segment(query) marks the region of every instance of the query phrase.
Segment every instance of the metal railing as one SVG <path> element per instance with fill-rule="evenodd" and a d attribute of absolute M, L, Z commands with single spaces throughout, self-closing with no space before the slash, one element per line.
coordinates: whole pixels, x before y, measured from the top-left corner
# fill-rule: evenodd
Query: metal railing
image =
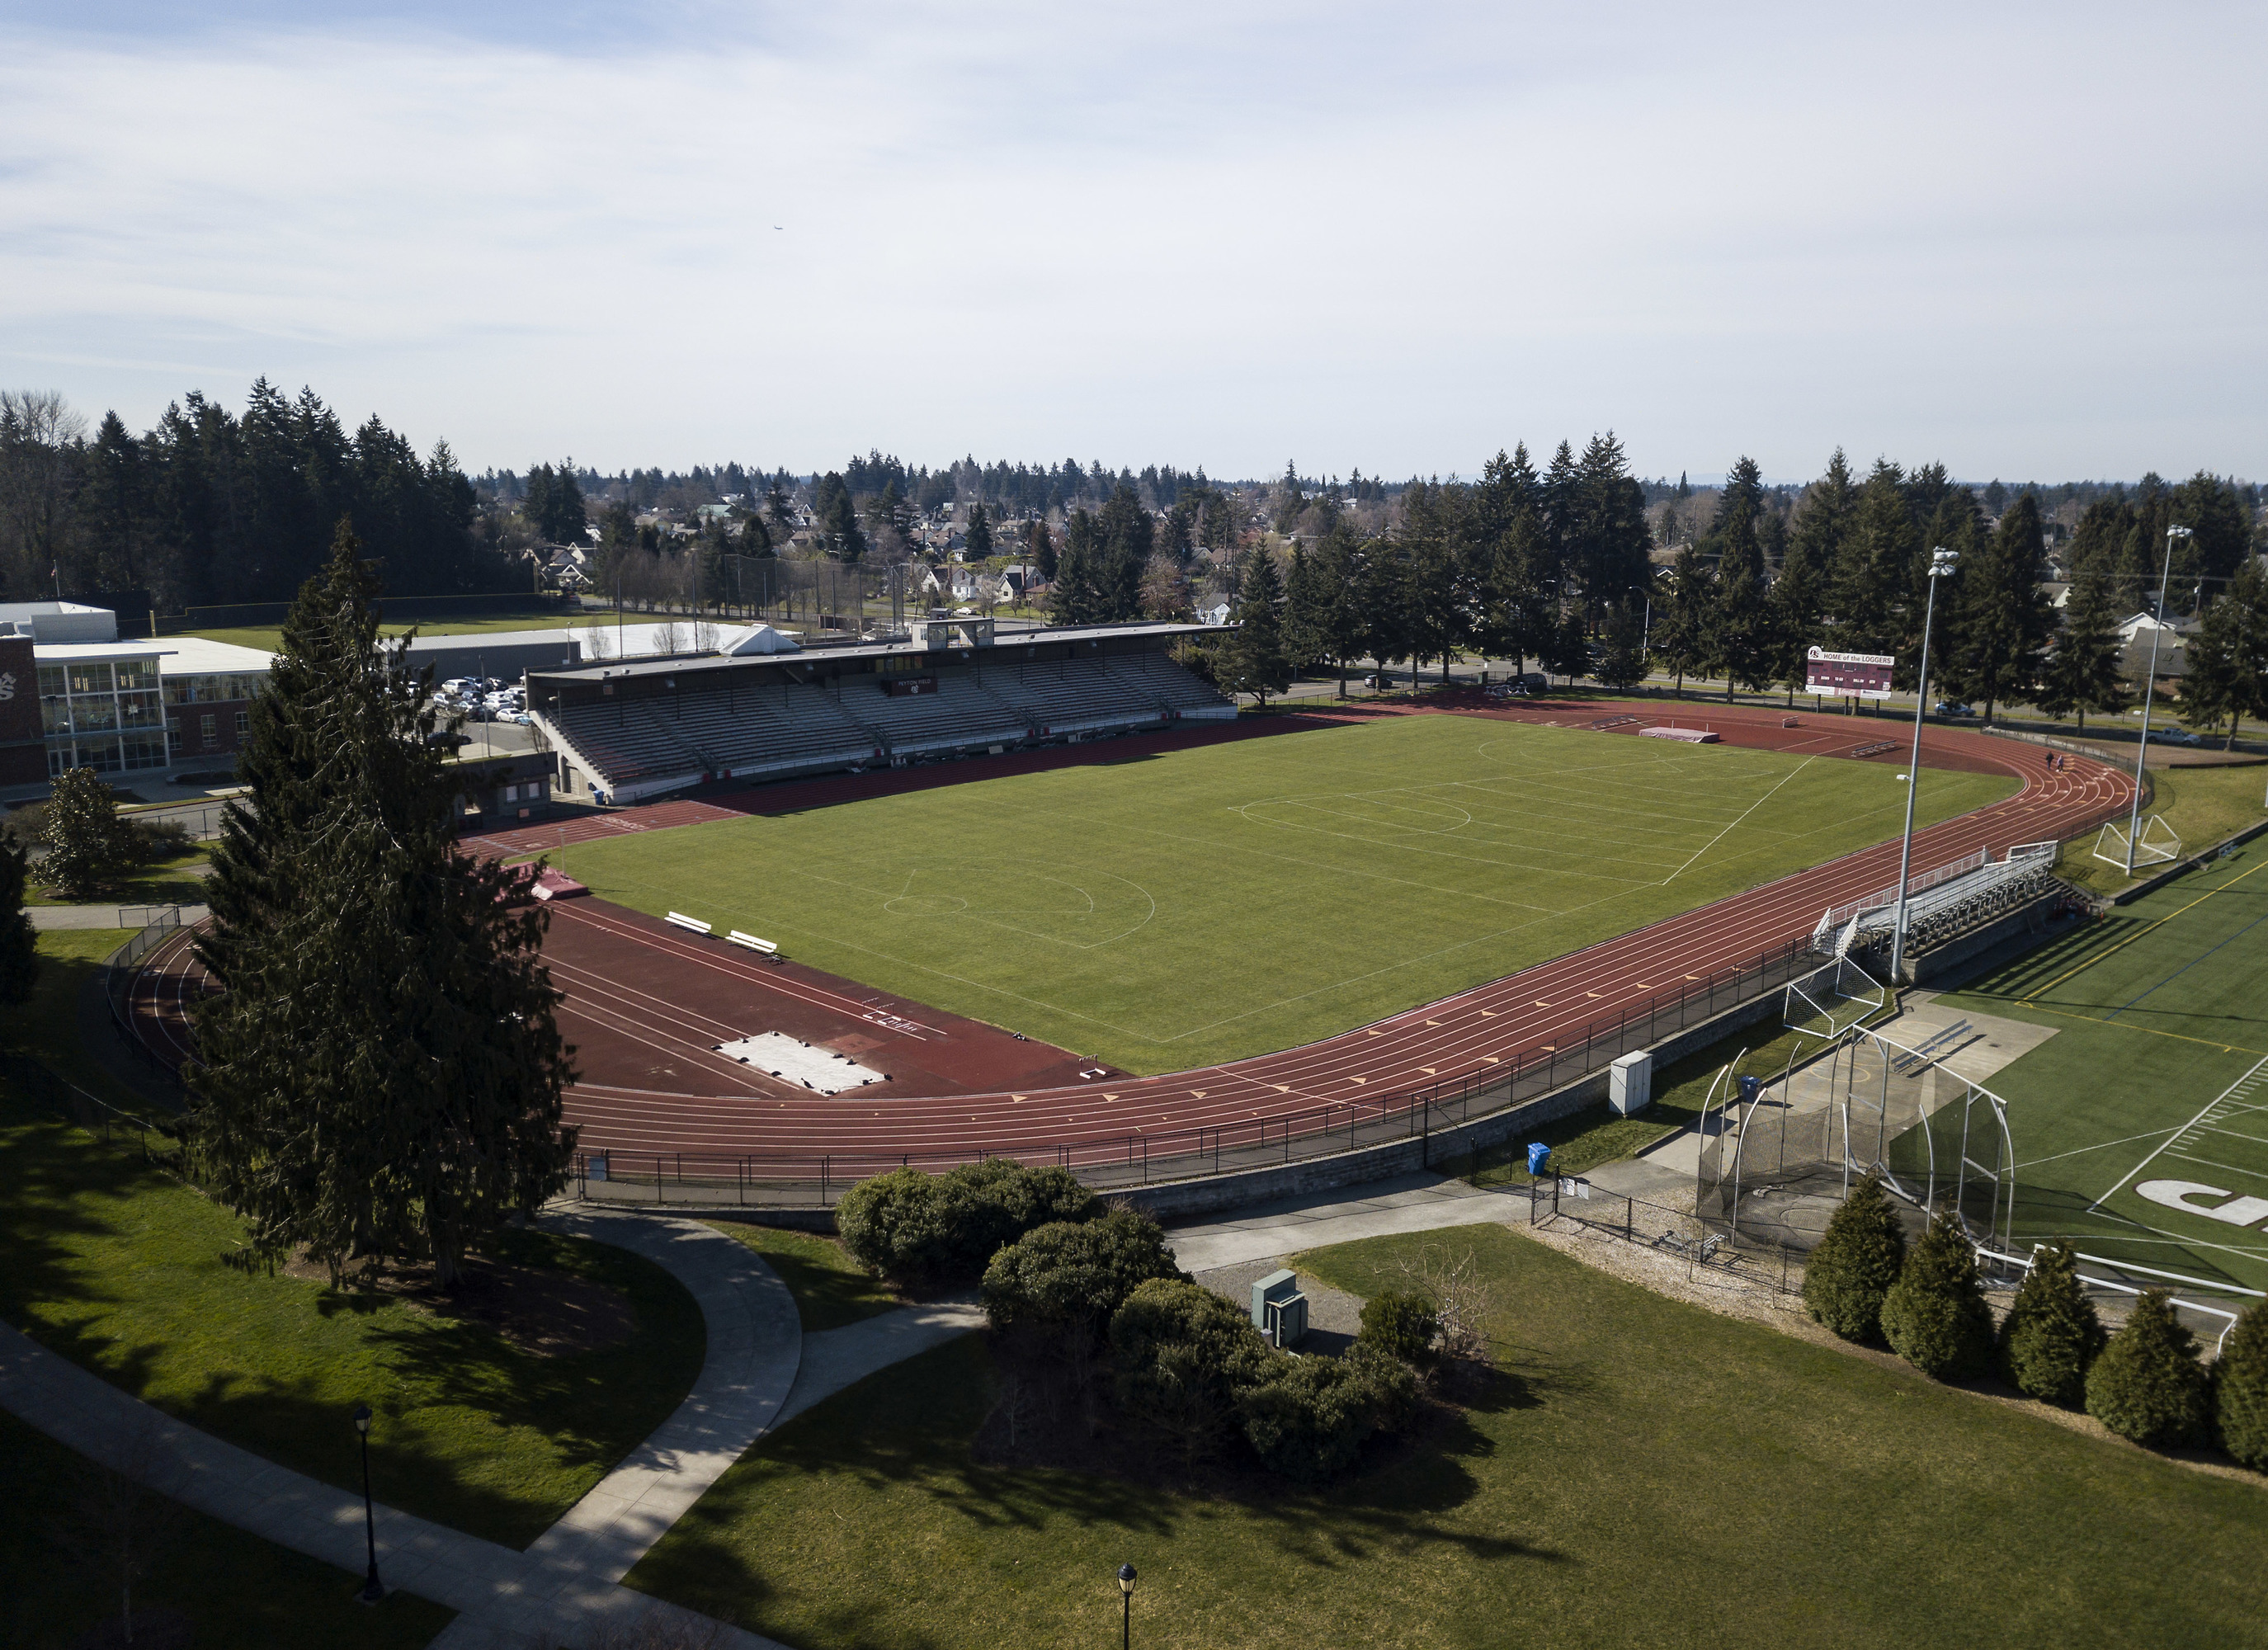
<path fill-rule="evenodd" d="M 1548 1094 L 1608 1068 L 1621 1055 L 1647 1048 L 1818 970 L 1808 939 L 1799 937 L 1742 965 L 1723 967 L 1677 992 L 1664 992 L 1561 1038 L 1402 1094 L 1331 1103 L 1241 1123 L 994 1149 L 984 1145 L 927 1151 L 634 1152 L 624 1150 L 578 1152 L 573 1164 L 578 1194 L 597 1200 L 735 1204 L 746 1207 L 831 1205 L 851 1184 L 902 1167 L 939 1171 L 967 1162 L 998 1158 L 1068 1169 L 1097 1190 L 1109 1191 L 1259 1169 L 1415 1140 L 1428 1164 L 1432 1136 Z"/>
<path fill-rule="evenodd" d="M 178 1088 L 184 1088 L 177 1070 L 147 1044 L 133 1023 L 130 995 L 142 962 L 157 948 L 181 932 L 183 927 L 180 907 L 158 908 L 158 916 L 122 945 L 107 961 L 105 988 L 114 1029 L 128 1048 L 155 1073 Z"/>

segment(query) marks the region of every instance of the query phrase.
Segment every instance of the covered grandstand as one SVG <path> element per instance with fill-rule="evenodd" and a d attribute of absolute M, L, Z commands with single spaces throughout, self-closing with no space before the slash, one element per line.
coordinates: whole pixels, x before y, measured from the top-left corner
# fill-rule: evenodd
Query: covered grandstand
<path fill-rule="evenodd" d="M 556 753 L 561 792 L 615 803 L 636 801 L 710 780 L 783 778 L 1167 727 L 1178 721 L 1233 718 L 1236 707 L 1167 653 L 1174 641 L 1206 627 L 1167 622 L 1064 628 L 996 634 L 990 620 L 917 621 L 905 638 L 753 655 L 726 652 L 583 666 L 528 674 L 526 709 Z"/>

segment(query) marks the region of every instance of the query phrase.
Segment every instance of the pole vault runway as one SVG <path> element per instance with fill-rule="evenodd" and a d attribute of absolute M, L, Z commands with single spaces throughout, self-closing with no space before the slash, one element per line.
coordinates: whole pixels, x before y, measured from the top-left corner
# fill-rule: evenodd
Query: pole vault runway
<path fill-rule="evenodd" d="M 581 899 L 555 904 L 545 954 L 566 999 L 560 1016 L 582 1073 L 565 1102 L 584 1148 L 636 1155 L 888 1158 L 1034 1153 L 1290 1117 L 1326 1106 L 1356 1111 L 1583 1040 L 1584 1028 L 1644 1009 L 1810 932 L 1823 910 L 1895 884 L 1900 847 L 1895 839 L 1373 1024 L 1276 1054 L 1143 1079 L 1089 1065 L 1065 1051 L 792 963 L 783 966 L 602 902 Z M 2001 802 L 1916 834 L 1913 868 L 1918 874 L 1976 851 L 2072 836 L 2128 808 L 2132 782 L 2103 763 L 2075 755 L 2052 769 L 2042 747 L 1934 726 L 1922 733 L 1925 766 L 2017 776 L 2023 788 Z M 1647 725 L 1708 729 L 1727 744 L 1849 758 L 1904 763 L 1911 729 L 1888 719 L 1685 703 L 1657 708 L 1565 699 L 1499 705 L 1476 696 L 1454 712 L 1580 728 L 1609 716 L 1635 716 L 1602 736 L 1637 736 Z M 209 988 L 182 938 L 152 952 L 131 990 L 136 1028 L 154 1051 L 176 1063 L 188 1052 L 187 1006 Z M 844 1054 L 887 1079 L 827 1097 L 716 1053 L 714 1044 L 772 1030 Z M 791 785 L 740 799 L 675 802 L 578 823 L 631 821 L 652 829 L 801 804 Z M 557 840 L 556 827 L 475 839 L 513 852 L 536 852 Z M 930 783 L 983 777 L 992 764 L 970 762 L 936 773 Z M 902 787 L 904 774 L 864 777 Z M 1327 715 L 1379 715 L 1369 705 Z"/>

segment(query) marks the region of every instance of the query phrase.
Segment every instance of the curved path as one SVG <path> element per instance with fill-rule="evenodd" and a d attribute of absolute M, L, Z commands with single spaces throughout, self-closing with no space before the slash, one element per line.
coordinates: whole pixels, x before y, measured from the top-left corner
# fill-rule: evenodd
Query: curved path
<path fill-rule="evenodd" d="M 707 1337 L 704 1362 L 690 1392 L 669 1418 L 523 1553 L 382 1506 L 375 1509 L 380 1571 L 386 1584 L 455 1609 L 460 1615 L 435 1642 L 452 1650 L 493 1645 L 578 1646 L 651 1624 L 722 1650 L 781 1650 L 775 1643 L 620 1586 L 622 1576 L 760 1435 L 777 1423 L 799 1372 L 801 1342 L 798 1309 L 786 1286 L 741 1242 L 696 1221 L 555 1209 L 540 1224 L 632 1250 L 664 1267 L 701 1305 Z M 0 1324 L 0 1405 L 82 1455 L 144 1479 L 195 1510 L 358 1575 L 365 1565 L 361 1497 L 279 1466 L 170 1418 L 13 1330 Z"/>
<path fill-rule="evenodd" d="M 1895 883 L 1899 849 L 1894 839 L 1370 1025 L 1280 1052 L 1168 1075 L 983 1094 L 891 1096 L 870 1105 L 738 1093 L 722 1073 L 708 1092 L 667 1092 L 585 1083 L 571 1091 L 569 1112 L 587 1147 L 633 1154 L 696 1153 L 895 1158 L 902 1153 L 1049 1153 L 1069 1145 L 1075 1163 L 1152 1137 L 1286 1119 L 1325 1106 L 1360 1112 L 1581 1038 L 1585 1028 L 1672 997 L 1715 970 L 1738 968 L 1811 932 L 1822 911 Z M 1918 874 L 1984 847 L 2000 854 L 2016 843 L 2069 837 L 2125 810 L 2133 792 L 2126 775 L 2075 755 L 2051 770 L 2039 746 L 1933 726 L 1923 732 L 1924 766 L 2007 774 L 2023 782 L 2016 795 L 1916 834 L 1913 868 Z M 1874 759 L 1904 766 L 1910 726 L 1888 721 L 1806 714 L 1793 730 L 1775 709 L 1683 703 L 1673 709 L 1683 726 L 1705 720 L 1731 743 L 1847 759 L 1871 743 L 1885 746 Z M 772 972 L 688 934 L 640 934 L 659 970 L 702 969 L 744 981 L 751 991 L 771 986 Z M 160 1040 L 186 1050 L 179 1010 L 202 986 L 173 947 L 136 984 Z M 644 1007 L 639 1035 L 696 1070 L 714 1061 L 707 1025 L 677 1025 L 667 1000 L 656 995 Z M 1489 712 L 1501 719 L 1580 726 L 1596 711 L 1628 712 L 1630 704 L 1564 703 Z M 629 925 L 601 904 L 578 919 Z"/>

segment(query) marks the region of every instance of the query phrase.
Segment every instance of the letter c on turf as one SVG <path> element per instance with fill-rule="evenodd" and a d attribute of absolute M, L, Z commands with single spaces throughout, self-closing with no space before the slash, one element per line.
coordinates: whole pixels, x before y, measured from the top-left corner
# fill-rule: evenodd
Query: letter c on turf
<path fill-rule="evenodd" d="M 2228 1197 L 2228 1190 L 2199 1182 L 2168 1179 L 2142 1182 L 2134 1188 L 2138 1195 L 2160 1204 L 2235 1226 L 2250 1226 L 2268 1214 L 2268 1198 L 2242 1196 L 2214 1208 L 2205 1208 L 2189 1200 L 2199 1197 Z"/>

